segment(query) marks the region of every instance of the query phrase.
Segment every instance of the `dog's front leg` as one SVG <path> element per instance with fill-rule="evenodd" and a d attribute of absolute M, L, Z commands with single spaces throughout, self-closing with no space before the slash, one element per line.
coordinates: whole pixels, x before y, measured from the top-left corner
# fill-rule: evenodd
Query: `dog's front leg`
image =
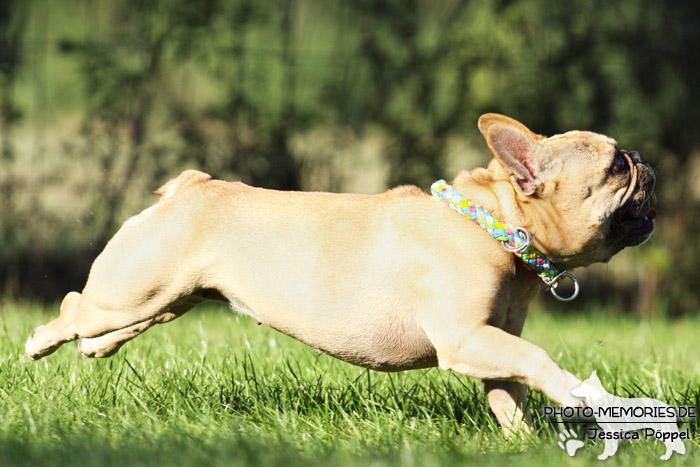
<path fill-rule="evenodd" d="M 524 384 L 513 381 L 485 380 L 484 385 L 491 409 L 501 425 L 506 437 L 518 434 L 530 433 L 532 421 L 527 402 L 527 388 Z M 527 314 L 527 307 L 520 307 L 509 312 L 504 323 L 500 328 L 517 337 L 521 335 Z"/>
<path fill-rule="evenodd" d="M 530 433 L 532 421 L 527 404 L 527 387 L 523 384 L 512 381 L 484 380 L 484 385 L 491 409 L 501 425 L 506 437 L 512 436 L 518 433 Z"/>
<path fill-rule="evenodd" d="M 506 380 L 526 384 L 541 392 L 562 406 L 583 406 L 583 400 L 570 395 L 570 390 L 582 383 L 577 377 L 558 366 L 543 349 L 535 345 L 494 326 L 484 324 L 458 331 L 458 327 L 431 329 L 425 329 L 437 352 L 438 361 L 440 368 L 453 370 L 466 375 L 485 380 Z"/>

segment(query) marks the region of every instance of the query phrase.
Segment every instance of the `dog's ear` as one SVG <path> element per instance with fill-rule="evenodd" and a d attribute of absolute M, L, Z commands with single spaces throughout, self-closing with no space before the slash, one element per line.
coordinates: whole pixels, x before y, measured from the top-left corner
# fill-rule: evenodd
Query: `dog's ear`
<path fill-rule="evenodd" d="M 484 136 L 489 147 L 498 161 L 511 173 L 516 183 L 524 195 L 532 195 L 543 182 L 544 178 L 542 163 L 542 159 L 544 148 L 539 142 L 543 137 L 534 133 L 521 123 L 511 118 L 497 114 L 486 114 L 481 116 L 478 122 L 479 129 Z"/>

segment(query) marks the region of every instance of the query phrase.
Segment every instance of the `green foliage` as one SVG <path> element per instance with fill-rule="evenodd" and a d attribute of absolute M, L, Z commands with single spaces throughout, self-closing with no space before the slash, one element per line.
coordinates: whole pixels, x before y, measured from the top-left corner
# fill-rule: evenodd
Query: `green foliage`
<path fill-rule="evenodd" d="M 572 460 L 556 446 L 558 426 L 542 417 L 543 406 L 551 403 L 538 393 L 529 394 L 537 432 L 530 440 L 505 441 L 488 407 L 480 382 L 438 369 L 391 373 L 369 371 L 332 359 L 247 318 L 237 317 L 224 308 L 199 308 L 166 326 L 158 326 L 131 342 L 108 360 L 83 359 L 72 342 L 41 361 L 31 363 L 22 356 L 24 340 L 34 326 L 53 318 L 58 311 L 5 302 L 0 314 L 0 458 L 9 465 L 251 465 L 368 465 L 443 465 L 457 463 L 546 465 L 588 462 L 602 451 L 602 443 L 588 444 Z M 565 367 L 586 378 L 594 368 L 609 391 L 625 396 L 651 396 L 675 404 L 698 404 L 700 363 L 694 344 L 700 321 L 687 319 L 673 324 L 661 321 L 643 322 L 615 315 L 609 309 L 584 317 L 558 317 L 534 312 L 526 326 L 525 337 L 541 345 Z M 661 443 L 622 443 L 616 459 L 620 464 L 643 465 L 654 462 L 662 452 Z M 697 460 L 700 444 L 696 423 L 690 427 L 695 440 L 686 441 L 687 455 L 674 462 Z"/>

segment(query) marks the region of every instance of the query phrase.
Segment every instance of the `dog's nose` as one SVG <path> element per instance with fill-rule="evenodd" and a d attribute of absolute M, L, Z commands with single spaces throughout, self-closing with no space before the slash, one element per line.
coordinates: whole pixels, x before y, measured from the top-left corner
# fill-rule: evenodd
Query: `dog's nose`
<path fill-rule="evenodd" d="M 631 159 L 634 163 L 639 163 L 646 164 L 645 160 L 638 151 L 630 151 L 628 153 Z"/>
<path fill-rule="evenodd" d="M 629 151 L 628 154 L 630 158 L 634 165 L 638 165 L 639 168 L 640 180 L 641 185 L 650 193 L 654 190 L 656 178 L 653 170 L 647 162 L 641 155 L 638 151 Z"/>

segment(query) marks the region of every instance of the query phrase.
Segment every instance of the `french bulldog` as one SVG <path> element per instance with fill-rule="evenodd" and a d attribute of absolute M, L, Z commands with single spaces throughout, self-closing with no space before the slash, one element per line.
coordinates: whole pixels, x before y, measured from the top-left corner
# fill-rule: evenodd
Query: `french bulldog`
<path fill-rule="evenodd" d="M 60 345 L 80 338 L 79 351 L 87 357 L 110 357 L 127 341 L 156 324 L 171 321 L 207 299 L 227 301 L 234 309 L 341 360 L 375 370 L 396 371 L 437 366 L 483 380 L 489 403 L 506 434 L 529 430 L 530 419 L 526 402 L 526 384 L 563 406 L 582 406 L 584 401 L 569 394 L 582 381 L 557 365 L 543 349 L 520 338 L 529 302 L 538 291 L 539 277 L 484 230 L 415 186 L 401 186 L 377 195 L 274 191 L 221 181 L 201 172 L 189 169 L 156 191 L 160 201 L 125 222 L 93 264 L 82 293 L 68 292 L 61 305 L 59 318 L 36 328 L 26 342 L 25 353 L 33 361 L 54 352 Z M 561 270 L 607 261 L 621 249 L 647 241 L 654 228 L 655 209 L 649 206 L 656 178 L 651 168 L 637 152 L 626 152 L 610 137 L 578 130 L 550 137 L 539 136 L 514 119 L 496 114 L 485 114 L 477 124 L 495 158 L 485 168 L 459 172 L 453 183 L 454 188 L 493 214 L 534 234 L 533 245 Z"/>

